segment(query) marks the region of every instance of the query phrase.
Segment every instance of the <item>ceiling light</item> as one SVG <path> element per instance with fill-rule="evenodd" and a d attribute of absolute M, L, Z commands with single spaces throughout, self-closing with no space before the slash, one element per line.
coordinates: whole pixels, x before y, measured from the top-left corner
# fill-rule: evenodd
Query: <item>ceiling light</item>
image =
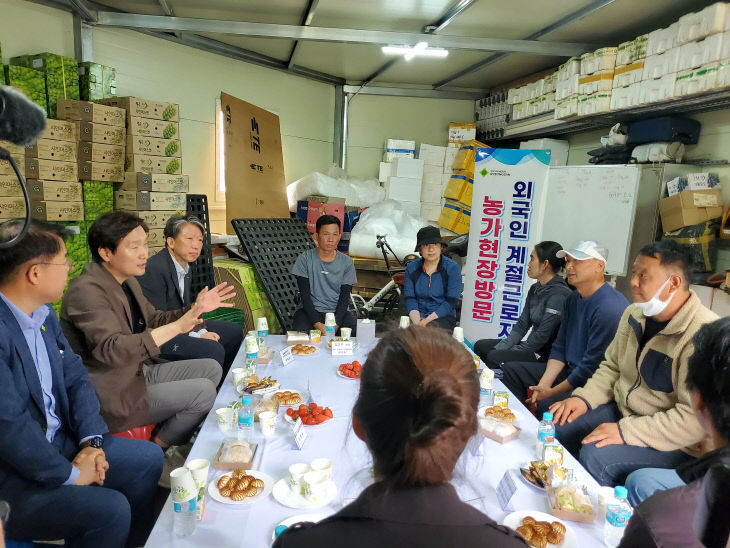
<path fill-rule="evenodd" d="M 388 54 L 403 55 L 406 61 L 409 61 L 415 57 L 419 56 L 428 57 L 446 57 L 448 54 L 448 50 L 439 48 L 429 48 L 427 42 L 418 42 L 414 47 L 402 46 L 382 46 L 382 52 Z"/>

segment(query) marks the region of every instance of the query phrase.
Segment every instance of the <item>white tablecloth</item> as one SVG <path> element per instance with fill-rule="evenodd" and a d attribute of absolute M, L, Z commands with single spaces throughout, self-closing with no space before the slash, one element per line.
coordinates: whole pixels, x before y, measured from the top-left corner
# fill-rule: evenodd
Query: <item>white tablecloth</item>
<path fill-rule="evenodd" d="M 184 538 L 174 536 L 172 529 L 173 511 L 169 497 L 146 544 L 149 548 L 208 546 L 218 548 L 249 547 L 266 547 L 270 545 L 274 527 L 287 517 L 308 513 L 332 514 L 353 500 L 372 481 L 369 473 L 371 460 L 365 446 L 352 432 L 350 415 L 359 387 L 359 381 L 339 377 L 336 373 L 338 365 L 356 359 L 364 363 L 368 348 L 359 348 L 352 357 L 332 357 L 323 343 L 318 354 L 297 358 L 284 368 L 278 354 L 270 365 L 258 367 L 258 376 L 271 376 L 280 382 L 282 389 L 306 389 L 310 394 L 310 400 L 333 409 L 334 418 L 320 425 L 306 427 L 308 436 L 302 451 L 296 448 L 290 426 L 283 419 L 285 408 L 280 409 L 275 436 L 267 438 L 262 437 L 257 423 L 255 441 L 260 444 L 252 467 L 272 476 L 276 481 L 288 476 L 288 466 L 298 462 L 308 463 L 319 457 L 331 458 L 334 463 L 334 480 L 338 488 L 338 496 L 328 505 L 318 509 L 292 509 L 279 504 L 272 495 L 251 504 L 235 506 L 222 504 L 206 496 L 205 514 L 192 536 Z M 526 484 L 519 475 L 518 467 L 534 459 L 537 421 L 516 398 L 510 398 L 510 407 L 518 415 L 518 425 L 523 429 L 519 438 L 502 445 L 481 436 L 467 448 L 457 466 L 453 481 L 461 498 L 500 523 L 507 513 L 498 502 L 495 489 L 506 470 L 511 469 L 518 489 L 512 500 L 514 510 L 548 511 L 547 501 L 543 492 Z M 215 409 L 226 406 L 237 397 L 229 375 L 187 459 L 202 458 L 212 460 L 224 436 L 217 427 Z M 571 522 L 570 526 L 576 534 L 579 547 L 602 546 L 602 523 L 586 524 Z M 577 480 L 587 485 L 595 502 L 598 484 L 567 451 L 564 466 L 573 469 Z M 268 344 L 278 351 L 283 347 L 283 336 L 270 336 Z M 496 390 L 505 389 L 498 380 L 494 382 Z M 243 361 L 243 350 L 232 366 Z M 210 478 L 218 472 L 211 465 Z"/>

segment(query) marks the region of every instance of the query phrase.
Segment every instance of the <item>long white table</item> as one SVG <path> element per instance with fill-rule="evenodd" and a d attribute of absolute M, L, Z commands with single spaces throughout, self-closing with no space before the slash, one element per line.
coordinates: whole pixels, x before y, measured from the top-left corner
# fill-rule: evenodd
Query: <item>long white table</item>
<path fill-rule="evenodd" d="M 310 400 L 333 409 L 334 418 L 320 425 L 306 427 L 308 436 L 302 451 L 296 448 L 290 425 L 284 421 L 285 408 L 280 409 L 275 436 L 264 438 L 256 425 L 255 441 L 260 445 L 252 467 L 273 477 L 275 481 L 288 476 L 288 466 L 298 462 L 308 463 L 319 457 L 329 457 L 334 463 L 334 479 L 339 493 L 329 505 L 316 509 L 292 509 L 279 504 L 272 495 L 247 505 L 226 505 L 206 497 L 205 515 L 192 536 L 183 538 L 174 536 L 172 503 L 169 497 L 146 544 L 149 548 L 213 546 L 217 548 L 270 546 L 274 527 L 288 517 L 309 513 L 332 514 L 356 498 L 363 489 L 372 482 L 369 471 L 373 463 L 365 446 L 354 434 L 351 427 L 351 413 L 359 388 L 359 381 L 338 377 L 337 365 L 357 359 L 363 364 L 369 348 L 359 348 L 352 357 L 333 357 L 323 343 L 316 355 L 299 357 L 283 368 L 278 352 L 284 346 L 283 336 L 269 336 L 268 344 L 278 351 L 272 364 L 258 367 L 258 376 L 271 376 L 280 382 L 282 389 L 303 389 L 309 392 Z M 519 476 L 518 467 L 534 459 L 537 421 L 516 398 L 510 398 L 510 408 L 514 410 L 522 430 L 520 438 L 501 444 L 479 436 L 467 448 L 456 467 L 453 482 L 461 498 L 500 523 L 506 514 L 498 501 L 495 488 L 507 470 L 511 470 L 518 489 L 511 501 L 515 510 L 548 511 L 547 499 L 543 492 L 526 484 Z M 238 398 L 229 375 L 192 448 L 188 459 L 205 458 L 212 461 L 225 435 L 217 428 L 215 410 Z M 602 523 L 586 524 L 570 522 L 580 547 L 602 546 Z M 598 484 L 567 451 L 564 466 L 573 469 L 576 479 L 587 486 L 595 503 Z M 242 349 L 232 367 L 244 361 Z M 506 390 L 500 382 L 495 380 L 496 390 Z M 219 472 L 211 466 L 210 477 Z"/>

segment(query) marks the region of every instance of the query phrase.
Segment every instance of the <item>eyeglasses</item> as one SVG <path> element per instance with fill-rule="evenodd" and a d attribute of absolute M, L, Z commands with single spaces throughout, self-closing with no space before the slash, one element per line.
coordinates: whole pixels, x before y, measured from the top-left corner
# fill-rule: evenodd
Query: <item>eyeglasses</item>
<path fill-rule="evenodd" d="M 63 263 L 52 263 L 48 262 L 36 263 L 34 264 L 43 265 L 66 266 L 69 270 L 73 269 L 76 263 L 73 259 L 68 259 Z"/>

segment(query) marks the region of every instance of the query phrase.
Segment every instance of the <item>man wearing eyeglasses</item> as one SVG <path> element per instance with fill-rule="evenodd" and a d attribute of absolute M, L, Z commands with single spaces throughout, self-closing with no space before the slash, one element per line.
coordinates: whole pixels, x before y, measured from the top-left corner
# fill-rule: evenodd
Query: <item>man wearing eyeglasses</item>
<path fill-rule="evenodd" d="M 82 359 L 72 351 L 52 308 L 45 303 L 57 301 L 63 293 L 72 262 L 67 260 L 62 227 L 33 221 L 28 232 L 15 247 L 0 250 L 0 497 L 13 507 L 6 525 L 6 535 L 12 540 L 65 540 L 66 545 L 120 547 L 128 541 L 133 546 L 142 545 L 152 524 L 154 494 L 162 470 L 163 456 L 161 449 L 154 443 L 108 436 L 108 427 L 100 414 L 99 401 Z M 24 221 L 15 220 L 0 224 L 0 242 L 7 242 L 20 233 Z"/>

